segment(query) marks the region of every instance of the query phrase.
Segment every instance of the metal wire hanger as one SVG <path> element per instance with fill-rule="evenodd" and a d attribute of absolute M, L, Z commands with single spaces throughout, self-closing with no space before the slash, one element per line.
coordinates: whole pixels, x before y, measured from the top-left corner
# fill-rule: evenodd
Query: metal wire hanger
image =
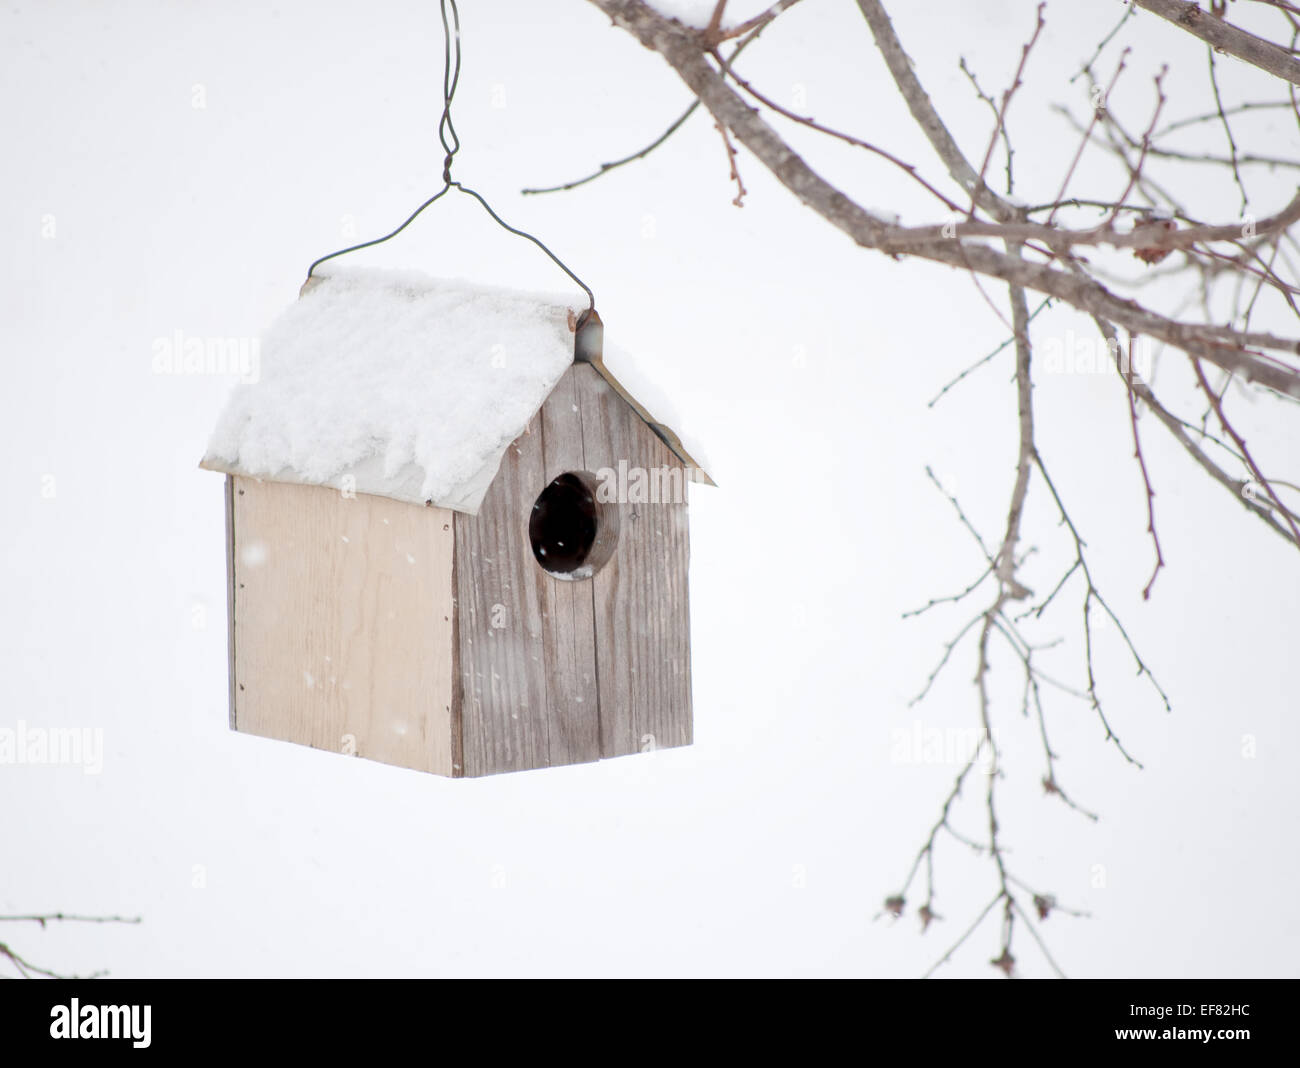
<path fill-rule="evenodd" d="M 440 140 L 444 153 L 441 189 L 426 200 L 400 225 L 385 236 L 330 253 L 313 262 L 308 271 L 308 279 L 312 278 L 314 270 L 323 263 L 340 256 L 386 242 L 401 233 L 427 208 L 453 189 L 468 195 L 478 202 L 493 220 L 508 232 L 528 240 L 538 247 L 574 282 L 587 294 L 589 305 L 584 317 L 594 314 L 595 304 L 593 291 L 537 237 L 508 224 L 497 214 L 480 193 L 451 177 L 452 161 L 461 145 L 452 120 L 451 107 L 459 81 L 461 66 L 461 47 L 459 14 L 456 0 L 440 0 L 444 39 L 444 104 L 438 128 Z M 451 13 L 450 23 L 448 17 L 449 8 Z"/>

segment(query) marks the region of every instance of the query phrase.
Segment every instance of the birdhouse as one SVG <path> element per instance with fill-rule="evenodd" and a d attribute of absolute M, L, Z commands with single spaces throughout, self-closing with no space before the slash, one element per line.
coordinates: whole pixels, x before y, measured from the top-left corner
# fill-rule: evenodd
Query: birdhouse
<path fill-rule="evenodd" d="M 400 273 L 347 271 L 310 279 L 299 298 L 263 336 L 249 380 L 238 384 L 215 428 L 202 467 L 226 474 L 229 633 L 230 725 L 235 730 L 448 776 L 476 776 L 577 763 L 691 743 L 692 723 L 688 595 L 687 482 L 711 482 L 670 430 L 654 422 L 603 365 L 601 320 L 582 305 Z"/>

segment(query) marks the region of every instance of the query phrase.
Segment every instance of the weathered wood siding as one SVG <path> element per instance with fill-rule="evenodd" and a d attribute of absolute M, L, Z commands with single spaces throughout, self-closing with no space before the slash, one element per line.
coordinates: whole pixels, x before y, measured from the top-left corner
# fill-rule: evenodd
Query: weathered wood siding
<path fill-rule="evenodd" d="M 595 760 L 654 748 L 689 744 L 692 739 L 687 581 L 688 549 L 684 476 L 681 497 L 674 503 L 617 503 L 619 538 L 613 557 L 592 579 L 572 581 L 551 577 L 535 563 L 527 532 L 532 505 L 545 486 L 564 472 L 629 469 L 682 469 L 682 464 L 591 365 L 577 364 L 568 371 L 526 430 L 508 449 L 477 517 L 455 514 L 455 569 L 464 774 L 478 775 Z"/>
<path fill-rule="evenodd" d="M 461 686 L 461 730 L 466 775 L 479 775 L 548 765 L 549 761 L 548 707 L 542 609 L 545 597 L 540 572 L 531 555 L 520 552 L 518 523 L 525 522 L 543 472 L 539 414 L 508 449 L 476 517 L 455 514 L 455 580 Z"/>
<path fill-rule="evenodd" d="M 620 503 L 620 531 L 616 555 L 592 579 L 596 624 L 602 755 L 608 757 L 652 749 L 689 745 L 692 740 L 688 582 L 689 548 L 684 465 L 591 367 L 578 367 L 588 470 L 618 469 L 620 460 L 646 471 L 672 469 L 682 471 L 678 502 Z"/>

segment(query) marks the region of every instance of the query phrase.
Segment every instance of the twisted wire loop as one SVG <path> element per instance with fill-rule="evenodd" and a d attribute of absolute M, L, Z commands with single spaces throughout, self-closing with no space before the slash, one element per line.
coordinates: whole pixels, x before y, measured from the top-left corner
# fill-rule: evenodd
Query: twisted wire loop
<path fill-rule="evenodd" d="M 587 316 L 595 311 L 594 293 L 550 248 L 534 235 L 509 225 L 490 205 L 480 193 L 452 178 L 452 164 L 461 144 L 453 122 L 451 110 L 461 73 L 462 54 L 459 13 L 456 0 L 440 0 L 444 39 L 443 107 L 438 126 L 439 140 L 444 152 L 441 188 L 416 208 L 409 217 L 391 232 L 381 237 L 332 252 L 315 260 L 310 266 L 307 275 L 310 280 L 318 266 L 332 259 L 386 242 L 402 232 L 429 207 L 453 189 L 472 197 L 501 228 L 532 243 L 548 256 L 588 297 Z"/>

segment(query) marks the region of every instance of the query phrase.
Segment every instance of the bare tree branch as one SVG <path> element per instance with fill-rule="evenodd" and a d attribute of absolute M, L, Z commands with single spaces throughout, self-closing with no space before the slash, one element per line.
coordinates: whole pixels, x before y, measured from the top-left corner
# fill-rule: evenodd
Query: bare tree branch
<path fill-rule="evenodd" d="M 1257 306 L 1300 317 L 1295 228 L 1300 221 L 1300 191 L 1267 218 L 1212 221 L 1197 218 L 1161 174 L 1152 176 L 1152 160 L 1225 168 L 1248 205 L 1242 168 L 1249 163 L 1292 167 L 1297 161 L 1252 153 L 1228 116 L 1296 104 L 1300 8 L 1274 2 L 1289 24 L 1292 49 L 1282 49 L 1189 4 L 1163 0 L 1133 0 L 1224 51 L 1286 79 L 1290 103 L 1228 100 L 1220 89 L 1213 50 L 1207 74 L 1214 110 L 1162 125 L 1167 65 L 1154 79 L 1155 100 L 1139 135 L 1106 102 L 1127 62 L 1126 48 L 1105 91 L 1090 85 L 1094 113 L 1086 124 L 1069 118 L 1082 136 L 1053 200 L 1028 208 L 1013 196 L 1013 140 L 1006 119 L 1045 21 L 1042 3 L 1001 97 L 985 92 L 963 60 L 960 66 L 994 117 L 977 169 L 935 109 L 880 0 L 855 0 L 899 94 L 958 191 L 953 193 L 872 141 L 784 108 L 717 52 L 726 3 L 717 3 L 705 30 L 685 27 L 639 0 L 588 0 L 646 47 L 659 52 L 713 117 L 722 136 L 744 146 L 795 198 L 861 246 L 898 259 L 910 255 L 966 272 L 1012 337 L 943 386 L 930 404 L 1013 345 L 1018 441 L 1014 476 L 1000 541 L 987 543 L 960 504 L 925 468 L 978 546 L 985 566 L 965 587 L 903 614 L 907 618 L 966 601 L 993 577 L 996 585 L 984 607 L 957 628 L 909 708 L 926 699 L 968 635 L 974 635 L 976 708 L 984 752 L 993 762 L 980 784 L 984 832 L 973 836 L 953 822 L 979 753 L 964 762 L 898 893 L 887 898 L 881 915 L 902 916 L 914 885 L 924 871 L 926 897 L 917 912 L 924 932 L 936 921 L 935 857 L 949 839 L 989 860 L 997 893 L 927 975 L 948 961 L 1000 904 L 999 951 L 989 962 L 1009 978 L 1019 972 L 1012 941 L 1018 924 L 1028 929 L 1053 974 L 1063 974 L 1036 928 L 1052 914 L 1087 915 L 1058 905 L 1053 895 L 1036 891 L 1009 869 L 999 816 L 1000 746 L 995 726 L 1007 730 L 988 682 L 996 660 L 1010 652 L 1024 671 L 1020 719 L 1035 726 L 1045 762 L 1042 790 L 1090 821 L 1099 818 L 1064 792 L 1049 734 L 1049 690 L 1088 703 L 1108 743 L 1135 769 L 1143 766 L 1123 744 L 1102 698 L 1096 611 L 1107 618 L 1167 712 L 1170 699 L 1097 583 L 1083 536 L 1035 440 L 1033 349 L 1028 326 L 1041 310 L 1062 304 L 1091 316 L 1112 356 L 1123 387 L 1155 563 L 1142 595 L 1148 599 L 1166 562 L 1156 525 L 1155 490 L 1139 416 L 1149 411 L 1199 467 L 1269 528 L 1300 548 L 1300 514 L 1285 504 L 1276 489 L 1293 483 L 1265 477 L 1225 412 L 1227 392 L 1255 382 L 1279 402 L 1300 399 L 1300 339 L 1250 325 Z M 887 211 L 868 210 L 825 179 L 768 124 L 772 114 L 887 160 L 924 187 L 954 217 L 906 227 Z M 1120 346 L 1119 331 L 1187 354 L 1206 406 L 1199 427 L 1162 399 Z M 1031 491 L 1042 486 L 1074 548 L 1045 597 L 1035 603 L 1020 574 L 1039 546 L 1023 533 Z M 1042 655 L 1064 639 L 1034 633 L 1045 612 L 1080 587 L 1083 683 L 1044 672 Z M 1084 154 L 1099 147 L 1121 168 L 1122 192 L 1066 197 Z M 1165 134 L 1215 120 L 1229 143 L 1227 157 L 1158 143 Z M 1131 298 L 1140 289 L 1160 300 L 1182 278 L 1193 284 L 1170 311 Z M 1134 14 L 1130 6 L 1079 71 L 1092 79 L 1093 65 Z M 992 190 L 986 178 L 999 144 L 1006 155 L 1006 193 Z M 1008 286 L 1011 322 L 985 282 L 988 278 Z M 777 4 L 749 23 L 761 28 L 789 5 Z M 1043 297 L 1031 314 L 1027 293 L 1032 290 Z M 1216 415 L 1225 439 L 1207 429 Z M 1203 363 L 1220 372 L 1212 387 Z M 1248 479 L 1229 474 L 1234 463 Z"/>
<path fill-rule="evenodd" d="M 590 0 L 646 46 L 661 53 L 709 109 L 795 196 L 862 246 L 894 254 L 910 254 L 996 278 L 1061 299 L 1090 314 L 1102 316 L 1131 332 L 1150 335 L 1230 372 L 1300 399 L 1300 372 L 1274 358 L 1248 350 L 1247 346 L 1279 350 L 1293 355 L 1300 351 L 1300 341 L 1261 333 L 1247 333 L 1210 325 L 1181 323 L 1116 297 L 1096 282 L 978 245 L 921 239 L 863 209 L 815 172 L 756 114 L 705 59 L 698 35 L 663 17 L 639 0 Z M 1019 211 L 983 185 L 944 131 L 952 150 L 950 166 L 967 173 L 978 204 L 996 211 L 1002 219 L 1017 218 Z M 871 0 L 857 0 L 864 11 L 880 8 Z"/>
<path fill-rule="evenodd" d="M 1295 85 L 1300 85 L 1300 59 L 1274 44 L 1234 26 L 1219 17 L 1201 9 L 1197 4 L 1188 0 L 1132 0 L 1135 6 L 1145 9 L 1176 25 L 1218 49 Z"/>
<path fill-rule="evenodd" d="M 140 924 L 141 917 L 95 916 L 56 912 L 43 914 L 0 915 L 0 923 L 34 923 L 43 929 L 50 923 L 129 924 Z M 35 964 L 6 943 L 0 941 L 0 960 L 8 960 L 20 978 L 77 979 L 92 979 L 104 977 L 109 972 L 102 970 L 85 975 L 62 973 Z"/>

